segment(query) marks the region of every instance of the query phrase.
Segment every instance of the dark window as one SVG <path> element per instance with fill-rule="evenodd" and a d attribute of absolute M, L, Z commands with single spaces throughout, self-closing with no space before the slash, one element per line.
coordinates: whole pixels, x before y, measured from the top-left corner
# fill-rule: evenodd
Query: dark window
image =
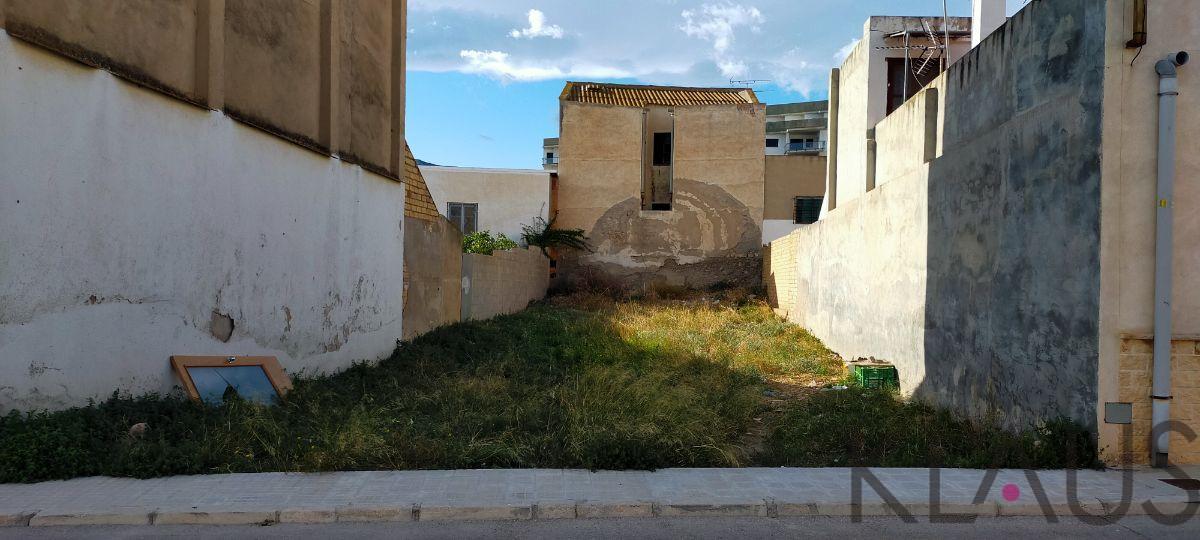
<path fill-rule="evenodd" d="M 779 146 L 779 139 L 766 139 L 766 147 L 771 148 L 778 148 Z"/>
<path fill-rule="evenodd" d="M 931 60 L 923 73 L 916 73 L 925 61 L 918 58 L 912 58 L 906 65 L 905 58 L 887 58 L 888 72 L 887 114 L 889 114 L 898 108 L 935 78 L 939 73 L 940 65 L 937 59 Z"/>
<path fill-rule="evenodd" d="M 448 202 L 447 216 L 449 220 L 459 227 L 460 231 L 464 234 L 470 234 L 477 231 L 478 203 L 460 203 Z"/>
<path fill-rule="evenodd" d="M 666 132 L 664 133 L 654 133 L 652 162 L 653 166 L 671 166 L 672 162 L 672 133 Z"/>
<path fill-rule="evenodd" d="M 811 224 L 816 222 L 819 218 L 823 197 L 796 197 L 794 203 L 794 224 Z"/>
<path fill-rule="evenodd" d="M 546 154 L 546 158 L 549 159 L 553 159 L 554 157 L 554 153 L 552 152 L 547 152 Z"/>

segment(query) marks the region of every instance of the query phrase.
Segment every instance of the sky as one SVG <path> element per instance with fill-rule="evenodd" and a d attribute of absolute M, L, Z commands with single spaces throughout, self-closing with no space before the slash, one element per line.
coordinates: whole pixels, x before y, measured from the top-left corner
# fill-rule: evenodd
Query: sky
<path fill-rule="evenodd" d="M 826 99 L 829 70 L 839 64 L 862 33 L 863 22 L 871 15 L 942 15 L 942 0 L 409 0 L 406 136 L 417 158 L 440 165 L 498 168 L 541 168 L 542 138 L 557 136 L 558 98 L 567 80 L 693 86 L 752 86 L 765 104 Z M 970 16 L 971 0 L 947 0 L 950 16 Z M 1028 0 L 1007 0 L 1010 15 Z"/>

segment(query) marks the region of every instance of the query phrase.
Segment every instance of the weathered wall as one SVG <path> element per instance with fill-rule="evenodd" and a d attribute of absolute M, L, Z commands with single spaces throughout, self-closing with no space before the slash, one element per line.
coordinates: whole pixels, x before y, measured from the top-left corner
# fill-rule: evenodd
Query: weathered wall
<path fill-rule="evenodd" d="M 927 155 L 926 94 L 909 101 L 886 126 L 917 125 L 911 138 L 889 135 L 878 145 L 876 189 L 848 202 L 840 185 L 838 207 L 817 224 L 797 231 L 798 275 L 796 319 L 846 357 L 873 356 L 897 362 L 904 390 L 970 415 L 995 414 L 1010 427 L 1024 427 L 1039 417 L 1067 416 L 1092 427 L 1096 424 L 1100 273 L 1100 112 L 1106 6 L 1089 0 L 1034 1 L 931 85 L 938 95 L 936 160 L 913 163 L 912 156 Z"/>
<path fill-rule="evenodd" d="M 754 282 L 760 277 L 764 159 L 762 144 L 765 117 L 763 105 L 675 107 L 674 207 L 672 211 L 641 211 L 642 109 L 562 102 L 558 202 L 560 227 L 584 229 L 591 236 L 592 253 L 566 255 L 560 264 L 564 275 L 571 280 L 585 266 L 633 286 L 655 282 L 699 287 L 722 282 Z"/>
<path fill-rule="evenodd" d="M 1104 89 L 1104 127 L 1102 260 L 1102 329 L 1100 339 L 1100 401 L 1130 402 L 1133 382 L 1125 377 L 1131 362 L 1141 362 L 1139 369 L 1147 365 L 1140 349 L 1130 359 L 1129 346 L 1122 347 L 1124 337 L 1150 335 L 1153 331 L 1158 83 L 1154 63 L 1179 50 L 1192 52 L 1192 62 L 1179 69 L 1175 192 L 1173 328 L 1178 347 L 1186 348 L 1200 333 L 1200 249 L 1200 215 L 1193 210 L 1200 207 L 1200 154 L 1195 150 L 1200 144 L 1200 68 L 1195 55 L 1200 49 L 1200 10 L 1190 0 L 1156 0 L 1148 3 L 1148 44 L 1140 51 L 1124 47 L 1133 34 L 1133 1 L 1114 0 L 1110 1 Z M 1188 379 L 1196 376 L 1182 371 L 1171 407 L 1173 419 L 1187 421 L 1192 428 L 1200 432 L 1200 397 L 1195 390 L 1185 391 Z M 1150 431 L 1148 409 L 1135 408 L 1134 448 L 1145 450 Z M 1121 426 L 1101 424 L 1101 445 L 1116 453 Z M 1176 450 L 1181 441 L 1171 439 L 1171 458 L 1178 463 L 1200 463 L 1194 450 L 1189 458 Z M 1149 378 L 1137 379 L 1136 403 L 1144 403 L 1150 392 Z M 1143 451 L 1134 462 L 1145 462 L 1147 456 Z"/>
<path fill-rule="evenodd" d="M 826 158 L 822 156 L 798 155 L 769 155 L 765 157 L 763 241 L 764 245 L 784 236 L 802 225 L 794 224 L 794 198 L 799 197 L 823 197 L 825 192 L 826 168 Z"/>
<path fill-rule="evenodd" d="M 340 157 L 391 177 L 401 176 L 404 157 L 404 60 L 406 5 L 404 0 L 307 1 L 277 0 L 11 0 L 0 4 L 0 19 L 12 36 L 30 41 L 151 88 L 212 109 L 222 109 L 238 119 L 315 150 Z"/>
<path fill-rule="evenodd" d="M 775 306 L 786 310 L 788 319 L 810 330 L 831 348 L 848 360 L 871 356 L 896 362 L 903 391 L 913 394 L 926 380 L 924 338 L 928 248 L 927 167 L 905 177 L 895 179 L 869 193 L 841 205 L 826 218 L 802 228 L 771 244 L 773 276 L 766 286 L 780 290 Z M 780 244 L 795 258 L 788 274 L 788 264 L 775 261 L 775 246 Z M 791 299 L 782 293 L 791 290 Z"/>
<path fill-rule="evenodd" d="M 478 229 L 504 234 L 510 239 L 520 242 L 523 225 L 533 224 L 536 217 L 549 218 L 550 173 L 545 171 L 443 167 L 422 167 L 421 171 L 439 210 L 445 214 L 448 202 L 478 203 Z"/>
<path fill-rule="evenodd" d="M 444 218 L 434 220 L 406 217 L 404 239 L 405 244 L 404 273 L 404 339 L 410 339 L 439 327 L 459 321 L 461 308 L 462 236 L 457 227 Z"/>
<path fill-rule="evenodd" d="M 168 391 L 177 383 L 167 363 L 171 354 L 277 355 L 288 372 L 332 370 L 389 355 L 401 333 L 404 190 L 396 182 L 308 151 L 214 113 L 176 101 L 0 34 L 0 242 L 0 408 L 56 408 L 81 404 L 119 389 L 135 393 Z M 227 316 L 235 323 L 228 343 L 215 338 L 212 331 Z"/>
<path fill-rule="evenodd" d="M 480 320 L 524 310 L 530 303 L 545 297 L 549 281 L 549 261 L 538 249 L 529 248 L 509 251 L 496 251 L 492 255 L 462 254 L 462 311 L 461 316 L 463 320 Z"/>

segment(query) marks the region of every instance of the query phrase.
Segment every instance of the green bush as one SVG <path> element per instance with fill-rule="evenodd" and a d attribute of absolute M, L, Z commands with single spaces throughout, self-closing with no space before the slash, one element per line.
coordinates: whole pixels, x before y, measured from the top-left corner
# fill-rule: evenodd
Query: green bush
<path fill-rule="evenodd" d="M 501 233 L 494 236 L 488 231 L 480 231 L 463 236 L 462 242 L 463 252 L 487 255 L 492 255 L 494 251 L 498 250 L 502 251 L 515 249 L 519 247 L 518 244 Z"/>

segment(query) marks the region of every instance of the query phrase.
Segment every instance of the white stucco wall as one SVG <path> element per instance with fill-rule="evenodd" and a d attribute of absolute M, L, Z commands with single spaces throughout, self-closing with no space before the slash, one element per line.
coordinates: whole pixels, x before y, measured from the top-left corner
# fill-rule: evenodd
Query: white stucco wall
<path fill-rule="evenodd" d="M 514 241 L 520 242 L 522 225 L 532 224 L 535 217 L 549 218 L 550 175 L 547 171 L 530 170 L 435 167 L 425 166 L 421 171 L 439 211 L 446 216 L 448 202 L 474 203 L 479 204 L 478 217 L 478 229 L 504 234 Z"/>
<path fill-rule="evenodd" d="M 0 255 L 0 409 L 59 408 L 106 397 L 116 390 L 136 393 L 169 391 L 177 383 L 167 364 L 171 355 L 277 355 L 288 372 L 332 370 L 388 355 L 401 335 L 404 188 L 398 183 L 309 151 L 213 112 L 202 110 L 16 41 L 0 30 Z M 214 311 L 230 315 L 237 325 L 228 344 L 213 338 L 209 325 Z"/>

